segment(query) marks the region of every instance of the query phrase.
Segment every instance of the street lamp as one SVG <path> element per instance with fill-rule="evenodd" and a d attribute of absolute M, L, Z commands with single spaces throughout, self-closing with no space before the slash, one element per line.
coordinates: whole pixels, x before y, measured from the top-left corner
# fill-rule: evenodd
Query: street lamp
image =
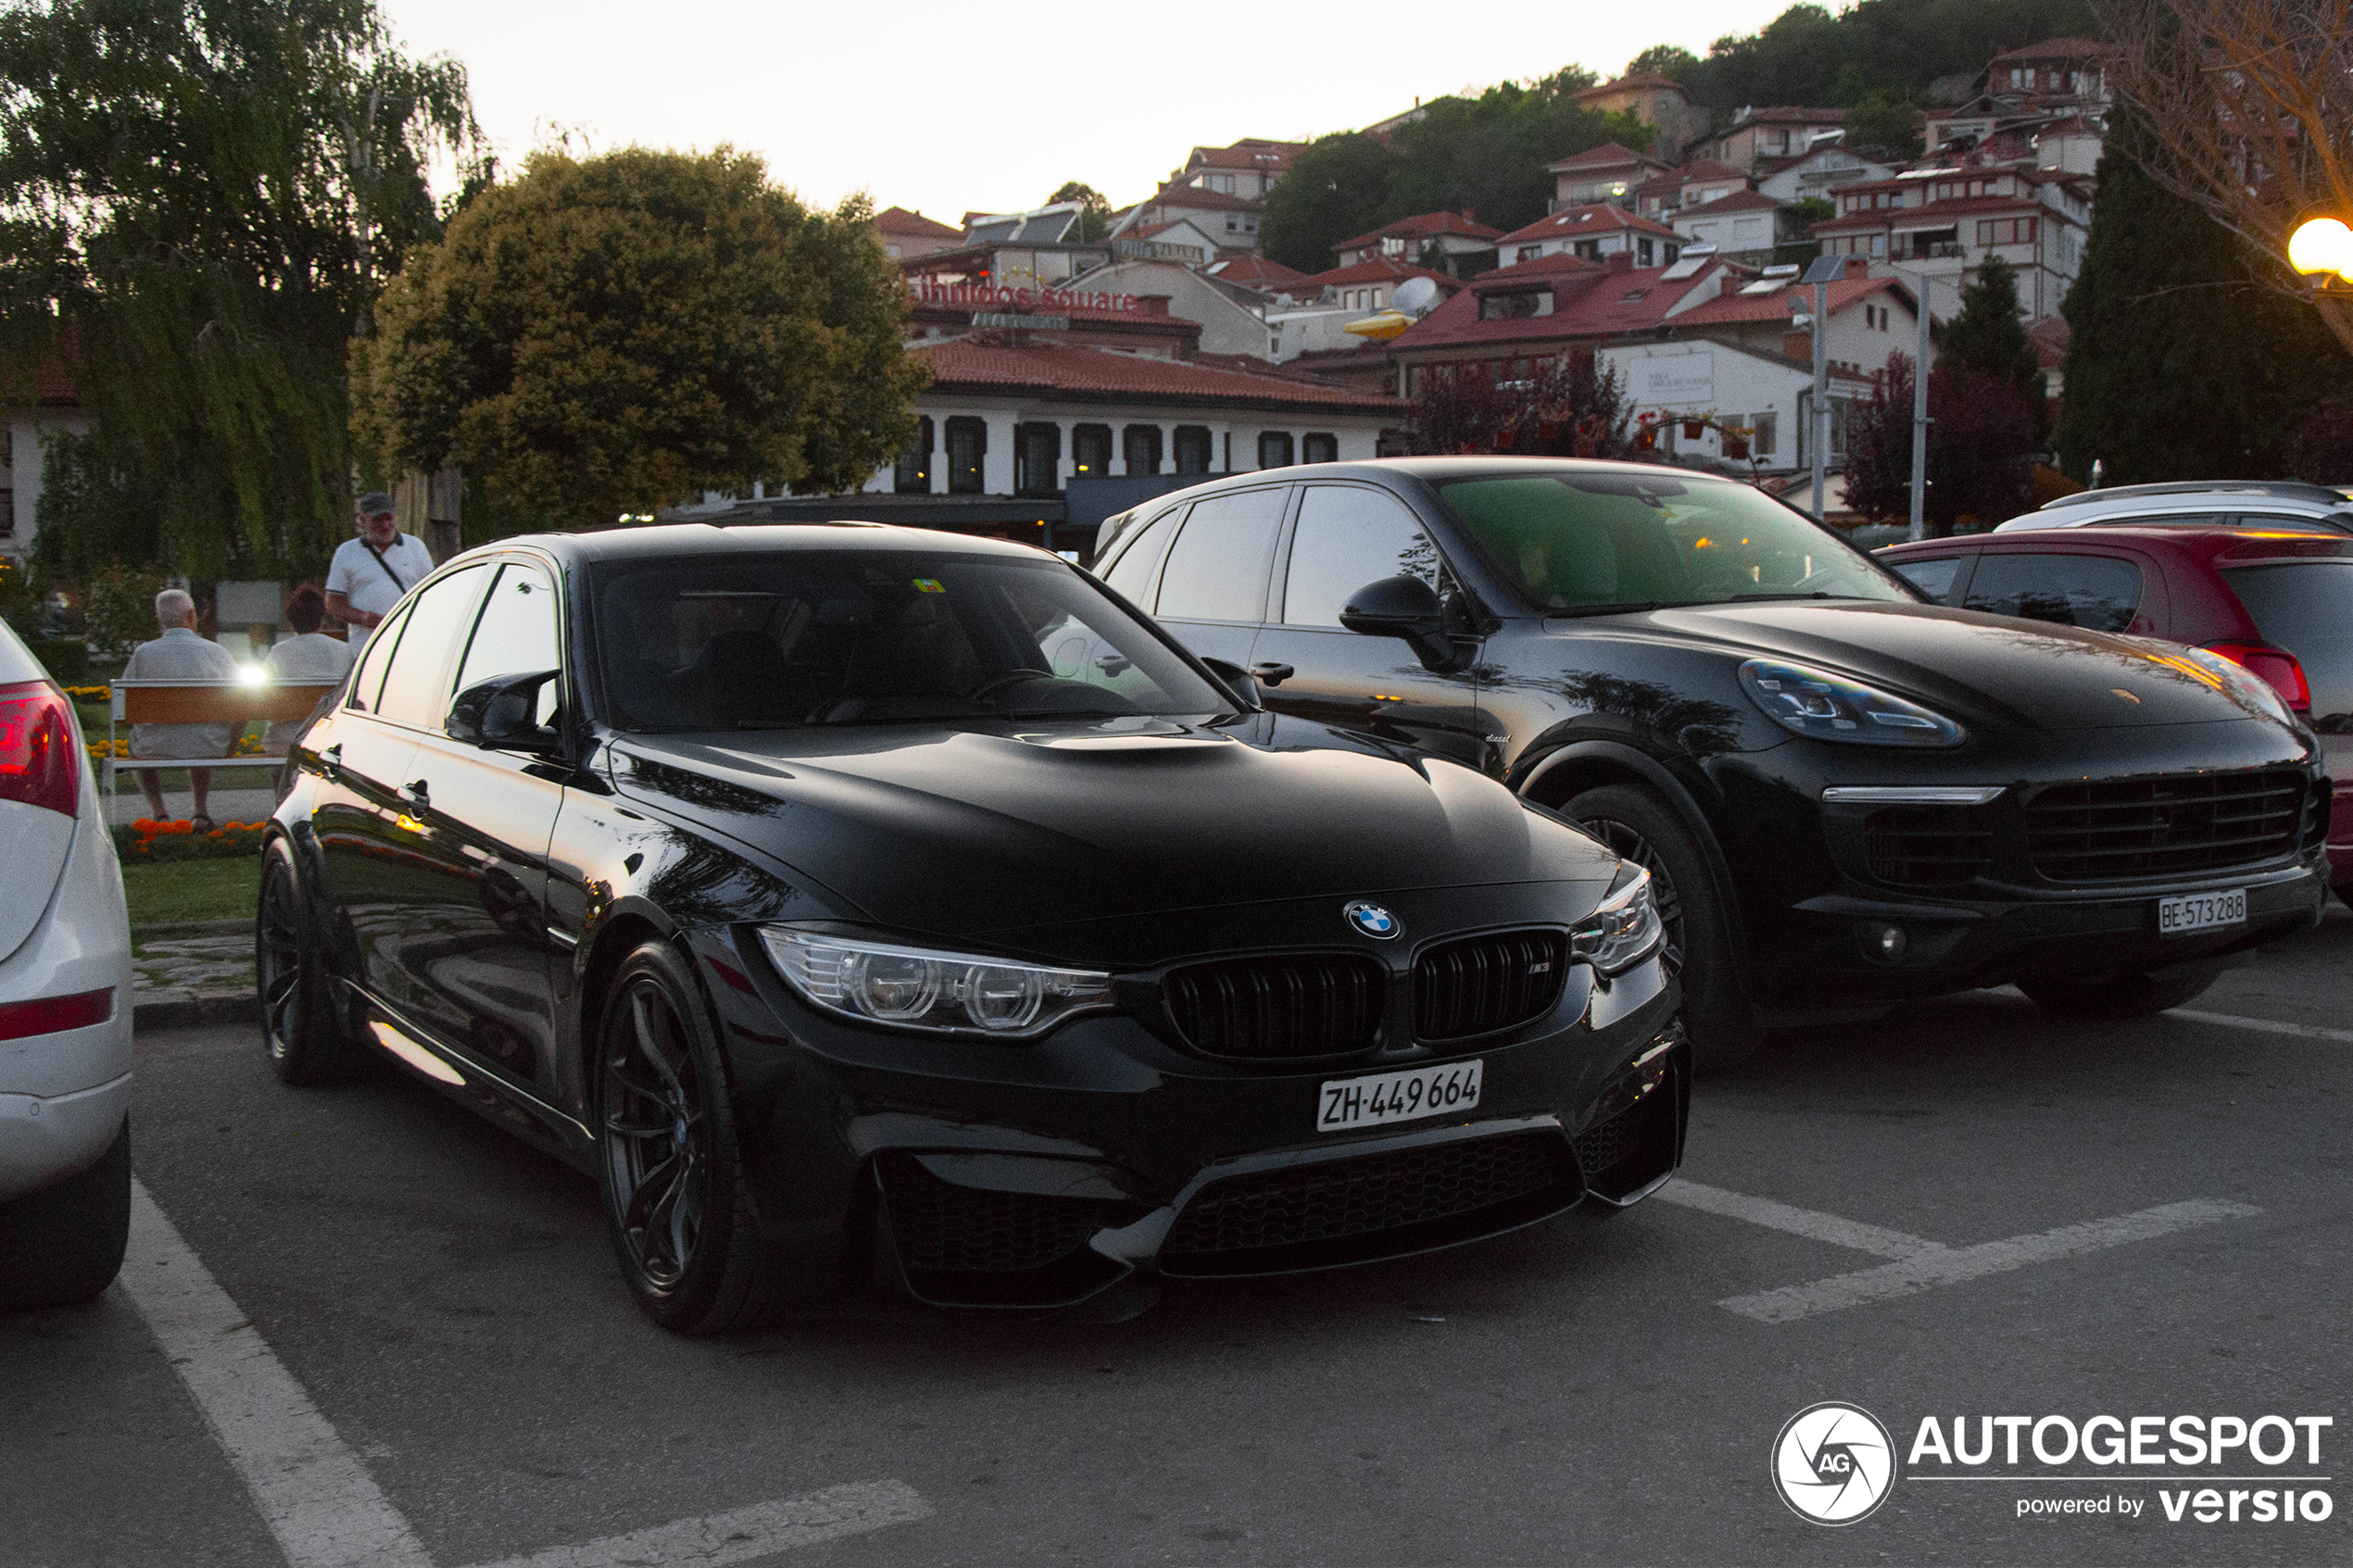
<path fill-rule="evenodd" d="M 2315 218 L 2299 224 L 2288 243 L 2288 260 L 2297 272 L 2313 278 L 2321 287 L 2328 287 L 2331 273 L 2339 284 L 2353 286 L 2353 228 L 2334 218 Z"/>

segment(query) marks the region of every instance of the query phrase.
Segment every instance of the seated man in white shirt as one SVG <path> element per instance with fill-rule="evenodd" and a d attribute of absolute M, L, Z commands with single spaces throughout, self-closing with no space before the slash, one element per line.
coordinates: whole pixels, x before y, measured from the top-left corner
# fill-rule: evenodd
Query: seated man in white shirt
<path fill-rule="evenodd" d="M 359 497 L 360 535 L 337 546 L 324 584 L 327 611 L 346 624 L 346 636 L 355 654 L 404 596 L 434 569 L 431 551 L 422 541 L 398 532 L 392 495 L 373 491 Z"/>
<path fill-rule="evenodd" d="M 320 632 L 327 608 L 320 589 L 305 584 L 290 595 L 284 615 L 296 634 L 271 646 L 262 663 L 271 682 L 285 684 L 317 684 L 339 683 L 348 671 L 356 654 L 347 641 Z M 285 757 L 293 741 L 308 721 L 307 718 L 271 721 L 263 736 L 263 751 L 270 756 Z"/>
<path fill-rule="evenodd" d="M 123 670 L 124 680 L 235 680 L 239 673 L 233 655 L 195 632 L 196 615 L 193 600 L 185 590 L 167 587 L 154 601 L 161 635 L 134 648 Z M 220 722 L 197 723 L 139 723 L 131 728 L 130 753 L 136 759 L 225 758 L 242 726 Z M 208 814 L 210 769 L 188 769 L 194 808 L 191 822 L 198 833 L 217 827 Z M 151 769 L 134 770 L 154 818 L 164 819 L 167 811 L 159 771 Z"/>

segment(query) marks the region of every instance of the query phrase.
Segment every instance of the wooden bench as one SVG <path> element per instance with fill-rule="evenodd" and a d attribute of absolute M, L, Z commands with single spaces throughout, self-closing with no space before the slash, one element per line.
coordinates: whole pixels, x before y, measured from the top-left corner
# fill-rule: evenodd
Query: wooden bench
<path fill-rule="evenodd" d="M 148 679 L 112 681 L 105 784 L 110 796 L 120 769 L 280 768 L 285 759 L 262 754 L 212 758 L 143 759 L 117 755 L 117 727 L 132 724 L 231 723 L 241 733 L 245 722 L 301 720 L 308 716 L 321 698 L 341 684 L 283 684 L 264 681 Z"/>

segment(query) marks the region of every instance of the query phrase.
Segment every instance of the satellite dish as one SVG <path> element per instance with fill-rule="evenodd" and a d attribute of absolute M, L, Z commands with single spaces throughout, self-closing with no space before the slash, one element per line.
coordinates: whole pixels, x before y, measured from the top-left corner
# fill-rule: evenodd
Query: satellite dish
<path fill-rule="evenodd" d="M 1425 314 L 1439 302 L 1440 290 L 1436 282 L 1430 278 L 1416 276 L 1399 284 L 1392 294 L 1392 307 L 1417 318 Z"/>

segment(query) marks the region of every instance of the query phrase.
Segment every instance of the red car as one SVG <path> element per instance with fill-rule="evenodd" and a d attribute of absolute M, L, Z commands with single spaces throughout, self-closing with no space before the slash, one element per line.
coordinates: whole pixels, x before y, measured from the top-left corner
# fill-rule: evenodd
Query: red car
<path fill-rule="evenodd" d="M 2340 897 L 2353 905 L 2353 536 L 2286 527 L 2095 527 L 1965 536 L 1890 546 L 1875 554 L 1930 597 L 1954 607 L 2163 639 L 2207 648 L 2261 676 L 2319 734 L 2334 790 L 2329 847 L 2334 884 Z"/>

